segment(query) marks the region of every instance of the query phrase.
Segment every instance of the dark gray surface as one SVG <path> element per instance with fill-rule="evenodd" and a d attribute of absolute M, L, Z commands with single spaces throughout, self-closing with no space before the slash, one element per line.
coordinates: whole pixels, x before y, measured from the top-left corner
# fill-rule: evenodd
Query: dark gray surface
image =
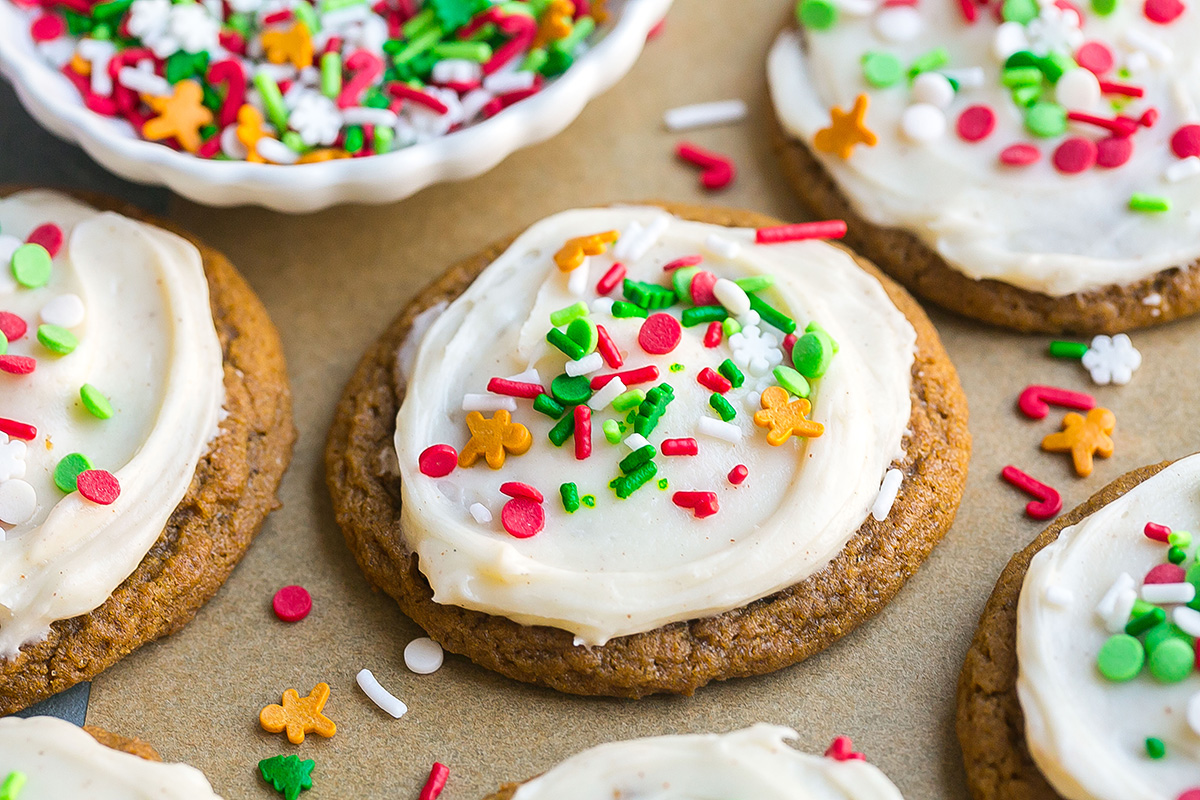
<path fill-rule="evenodd" d="M 52 716 L 60 718 L 80 726 L 84 724 L 89 701 L 91 682 L 82 682 L 58 694 L 13 715 L 19 717 Z"/>

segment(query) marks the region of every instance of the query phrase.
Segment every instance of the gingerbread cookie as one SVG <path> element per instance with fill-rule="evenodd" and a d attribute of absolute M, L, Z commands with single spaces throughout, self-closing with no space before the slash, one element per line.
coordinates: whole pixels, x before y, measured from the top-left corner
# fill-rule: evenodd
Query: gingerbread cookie
<path fill-rule="evenodd" d="M 819 241 L 755 244 L 757 231 L 780 223 L 748 212 L 671 205 L 566 211 L 453 268 L 413 301 L 362 360 L 338 408 L 327 446 L 328 479 L 339 524 L 367 577 L 446 648 L 514 678 L 574 693 L 638 697 L 657 692 L 690 693 L 708 681 L 771 671 L 807 658 L 882 608 L 947 530 L 960 499 L 969 451 L 965 403 L 956 375 L 926 317 L 908 295 L 844 248 Z"/>
<path fill-rule="evenodd" d="M 224 581 L 277 501 L 275 494 L 294 442 L 288 383 L 277 334 L 257 298 L 222 255 L 129 212 L 102 211 L 57 193 L 19 192 L 0 201 L 0 324 L 5 352 L 0 357 L 0 686 L 0 713 L 15 711 L 100 672 L 137 647 L 184 625 Z M 117 208 L 110 200 L 91 198 L 99 208 Z"/>
<path fill-rule="evenodd" d="M 849 242 L 916 293 L 957 313 L 1023 331 L 1109 333 L 1165 322 L 1200 310 L 1200 251 L 1189 215 L 1200 200 L 1200 96 L 1192 79 L 1200 17 L 1180 3 L 1075 4 L 1028 1 L 996 4 L 969 0 L 937 6 L 800 0 L 795 21 L 779 36 L 769 56 L 768 70 L 777 123 L 777 150 L 796 189 L 815 214 L 849 220 Z"/>

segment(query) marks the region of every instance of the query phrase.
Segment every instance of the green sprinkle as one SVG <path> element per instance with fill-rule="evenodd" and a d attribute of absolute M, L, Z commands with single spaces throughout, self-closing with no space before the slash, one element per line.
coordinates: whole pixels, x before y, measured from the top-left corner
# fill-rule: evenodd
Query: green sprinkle
<path fill-rule="evenodd" d="M 69 494 L 77 489 L 77 479 L 79 474 L 93 468 L 89 458 L 79 453 L 71 453 L 60 460 L 55 468 L 53 479 L 56 485 L 62 492 Z"/>
<path fill-rule="evenodd" d="M 357 153 L 361 151 L 365 143 L 365 133 L 362 126 L 358 125 L 352 125 L 347 128 L 343 144 L 343 149 L 350 153 Z M 285 140 L 287 136 L 285 133 Z"/>
<path fill-rule="evenodd" d="M 803 26 L 815 30 L 828 30 L 836 24 L 838 19 L 838 11 L 836 6 L 828 0 L 800 0 L 795 11 L 797 21 Z"/>
<path fill-rule="evenodd" d="M 299 21 L 303 22 L 308 29 L 310 34 L 315 34 L 320 32 L 322 28 L 320 20 L 313 7 L 308 3 L 297 3 L 292 9 Z"/>
<path fill-rule="evenodd" d="M 577 485 L 571 482 L 561 484 L 559 491 L 563 506 L 565 511 L 572 514 L 579 509 L 580 503 Z"/>
<path fill-rule="evenodd" d="M 311 774 L 316 762 L 311 759 L 301 760 L 296 754 L 285 756 L 279 755 L 260 761 L 258 765 L 261 774 L 265 781 L 284 796 L 285 800 L 298 800 L 301 791 L 312 788 L 313 783 Z"/>
<path fill-rule="evenodd" d="M 720 394 L 715 392 L 710 395 L 709 403 L 710 407 L 714 409 L 724 422 L 728 422 L 736 417 L 736 412 L 732 405 Z"/>
<path fill-rule="evenodd" d="M 1053 51 L 1040 59 L 1038 65 L 1042 72 L 1050 83 L 1056 84 L 1067 71 L 1079 67 L 1072 57 L 1063 53 Z"/>
<path fill-rule="evenodd" d="M 793 333 L 796 328 L 796 322 L 786 315 L 763 300 L 758 295 L 748 294 L 751 308 L 759 314 L 762 321 L 780 330 L 785 334 Z"/>
<path fill-rule="evenodd" d="M 580 499 L 583 505 L 589 508 L 594 508 L 596 504 L 596 499 L 594 495 L 589 494 L 584 496 Z"/>
<path fill-rule="evenodd" d="M 611 444 L 615 445 L 619 443 L 621 439 L 621 432 L 619 424 L 616 420 L 609 419 L 604 422 L 602 426 L 602 430 L 606 440 Z"/>
<path fill-rule="evenodd" d="M 1101 674 L 1110 681 L 1121 682 L 1130 680 L 1138 675 L 1145 661 L 1145 651 L 1140 641 L 1128 634 L 1116 634 L 1108 639 L 1097 654 L 1097 666 Z"/>
<path fill-rule="evenodd" d="M 1043 76 L 1041 71 L 1035 66 L 1006 68 L 1002 74 L 1001 81 L 1004 86 L 1011 89 L 1024 86 L 1030 86 L 1040 84 Z"/>
<path fill-rule="evenodd" d="M 641 308 L 652 310 L 660 310 L 670 307 L 676 300 L 675 290 L 656 285 L 632 280 L 627 278 L 623 282 L 623 295 L 628 300 Z"/>
<path fill-rule="evenodd" d="M 376 154 L 384 154 L 391 151 L 395 134 L 393 129 L 383 126 L 375 126 L 374 131 L 374 149 Z"/>
<path fill-rule="evenodd" d="M 572 360 L 576 360 L 580 359 L 587 354 L 582 345 L 569 336 L 558 328 L 551 328 L 545 337 L 547 342 L 559 350 Z"/>
<path fill-rule="evenodd" d="M 320 61 L 321 77 L 321 93 L 331 99 L 335 99 L 339 96 L 342 89 L 342 59 L 340 53 L 336 51 L 331 51 L 323 54 Z"/>
<path fill-rule="evenodd" d="M 1138 636 L 1165 621 L 1166 615 L 1164 609 L 1157 607 L 1153 607 L 1151 611 L 1138 615 L 1135 610 L 1135 615 L 1127 624 L 1125 628 L 1125 633 L 1132 636 Z"/>
<path fill-rule="evenodd" d="M 298 132 L 290 130 L 283 134 L 281 141 L 292 150 L 298 153 L 302 153 L 308 149 L 304 143 Z M 358 145 L 361 149 L 361 140 Z"/>
<path fill-rule="evenodd" d="M 13 771 L 7 775 L 3 783 L 0 783 L 0 800 L 16 800 L 19 794 L 27 781 L 27 775 L 21 772 Z"/>
<path fill-rule="evenodd" d="M 805 333 L 822 333 L 829 338 L 830 345 L 831 345 L 833 354 L 836 355 L 839 351 L 839 346 L 836 340 L 834 340 L 822 326 L 815 321 L 811 321 L 805 328 Z"/>
<path fill-rule="evenodd" d="M 638 406 L 645 400 L 646 396 L 645 391 L 638 389 L 629 389 L 616 397 L 612 402 L 613 409 L 618 412 L 625 412 Z"/>
<path fill-rule="evenodd" d="M 432 54 L 440 59 L 460 59 L 482 63 L 491 60 L 494 51 L 491 46 L 485 42 L 462 42 L 446 41 L 438 44 L 432 48 Z"/>
<path fill-rule="evenodd" d="M 1190 547 L 1192 543 L 1192 535 L 1187 531 L 1182 530 L 1180 531 L 1174 531 L 1168 535 L 1168 543 L 1173 546 L 1184 548 Z"/>
<path fill-rule="evenodd" d="M 648 391 L 645 399 L 635 412 L 634 426 L 635 432 L 648 437 L 657 425 L 666 408 L 674 399 L 673 389 L 669 384 L 661 383 Z"/>
<path fill-rule="evenodd" d="M 663 478 L 658 481 L 658 488 L 661 490 L 666 490 L 669 486 L 669 482 L 667 478 Z"/>
<path fill-rule="evenodd" d="M 774 284 L 774 277 L 769 275 L 757 275 L 736 279 L 734 282 L 748 294 L 761 291 L 770 287 Z"/>
<path fill-rule="evenodd" d="M 1011 94 L 1014 104 L 1018 106 L 1028 108 L 1038 103 L 1042 95 L 1042 88 L 1040 84 L 1038 85 L 1024 86 L 1018 87 L 1013 89 Z"/>
<path fill-rule="evenodd" d="M 580 301 L 571 305 L 550 313 L 550 320 L 552 325 L 556 327 L 561 327 L 567 325 L 575 320 L 588 314 L 589 308 L 585 302 Z"/>
<path fill-rule="evenodd" d="M 1117 8 L 1118 0 L 1092 0 L 1092 8 L 1094 12 L 1101 16 L 1106 16 L 1111 14 Z"/>
<path fill-rule="evenodd" d="M 439 28 L 435 27 L 413 38 L 410 38 L 406 45 L 397 52 L 392 58 L 393 63 L 398 66 L 406 64 L 418 56 L 430 50 L 441 41 L 443 33 Z"/>
<path fill-rule="evenodd" d="M 811 391 L 809 383 L 802 374 L 788 367 L 781 365 L 773 369 L 773 375 L 780 386 L 796 397 L 807 398 Z"/>
<path fill-rule="evenodd" d="M 864 78 L 869 84 L 877 88 L 887 88 L 898 83 L 903 75 L 903 66 L 897 57 L 889 53 L 883 52 L 868 52 L 862 56 L 862 66 Z"/>
<path fill-rule="evenodd" d="M 288 127 L 289 113 L 277 83 L 266 71 L 259 71 L 254 75 L 253 80 L 255 86 L 258 90 L 269 119 L 278 131 L 286 131 Z"/>
<path fill-rule="evenodd" d="M 1027 109 L 1025 116 L 1025 124 L 1027 129 L 1036 136 L 1047 138 L 1058 137 L 1067 131 L 1067 110 L 1061 105 L 1051 102 L 1037 102 Z"/>
<path fill-rule="evenodd" d="M 427 31 L 428 29 L 437 24 L 437 19 L 433 4 L 430 4 L 421 11 L 406 22 L 401 29 L 404 38 L 409 40 Z M 323 11 L 327 10 L 323 1 L 322 6 Z"/>
<path fill-rule="evenodd" d="M 818 379 L 824 375 L 832 360 L 834 353 L 834 348 L 832 340 L 822 329 L 805 333 L 794 343 L 792 351 L 792 360 L 798 373 L 810 379 Z"/>
<path fill-rule="evenodd" d="M 551 384 L 551 392 L 555 399 L 565 405 L 578 405 L 586 402 L 592 395 L 589 379 L 585 376 L 569 376 L 564 373 L 554 378 Z"/>
<path fill-rule="evenodd" d="M 518 70 L 528 72 L 540 72 L 545 65 L 549 56 L 543 48 L 536 48 L 529 52 L 520 66 Z"/>
<path fill-rule="evenodd" d="M 670 365 L 669 369 L 672 373 L 676 373 L 681 372 L 685 369 L 684 365 L 680 363 L 674 363 Z"/>
<path fill-rule="evenodd" d="M 577 18 L 570 34 L 554 43 L 553 49 L 565 53 L 573 52 L 595 29 L 595 20 L 589 16 Z M 526 3 L 509 3 L 504 6 L 515 11 L 528 13 Z"/>
<path fill-rule="evenodd" d="M 698 325 L 710 323 L 714 321 L 723 321 L 728 317 L 728 313 L 722 305 L 707 305 L 683 309 L 681 316 L 681 323 L 683 327 L 694 327 Z"/>
<path fill-rule="evenodd" d="M 106 20 L 120 16 L 126 12 L 132 4 L 132 0 L 111 0 L 108 2 L 102 2 L 92 7 L 91 12 L 94 19 L 99 20 Z"/>
<path fill-rule="evenodd" d="M 616 301 L 613 305 L 611 312 L 614 317 L 619 318 L 627 318 L 638 317 L 645 318 L 649 315 L 645 309 L 641 308 L 634 304 L 626 301 Z"/>
<path fill-rule="evenodd" d="M 910 66 L 908 74 L 911 79 L 924 72 L 936 70 L 950 63 L 950 56 L 947 50 L 941 46 L 923 54 L 913 61 Z"/>
<path fill-rule="evenodd" d="M 588 317 L 578 317 L 569 323 L 566 330 L 567 337 L 581 347 L 585 356 L 594 351 L 598 343 L 598 332 L 595 322 Z"/>
<path fill-rule="evenodd" d="M 609 485 L 620 499 L 625 499 L 647 482 L 654 478 L 657 473 L 657 464 L 653 461 L 648 461 L 632 473 L 615 479 Z"/>
<path fill-rule="evenodd" d="M 68 330 L 60 326 L 46 323 L 39 326 L 37 332 L 38 341 L 47 349 L 59 355 L 66 355 L 74 351 L 79 343 L 77 337 Z"/>
<path fill-rule="evenodd" d="M 729 359 L 727 359 L 718 366 L 718 372 L 729 381 L 733 388 L 740 388 L 744 382 L 744 373 Z"/>
<path fill-rule="evenodd" d="M 1129 208 L 1134 211 L 1148 213 L 1163 213 L 1171 210 L 1171 203 L 1167 198 L 1148 194 L 1135 192 L 1130 196 L 1129 203 Z"/>
<path fill-rule="evenodd" d="M 618 465 L 623 474 L 629 474 L 637 470 L 643 465 L 653 459 L 657 454 L 657 450 L 653 445 L 647 444 L 632 452 L 619 462 Z"/>
<path fill-rule="evenodd" d="M 557 447 L 561 447 L 565 442 L 574 433 L 574 414 L 566 414 L 554 425 L 548 433 L 549 440 Z"/>
<path fill-rule="evenodd" d="M 694 304 L 690 289 L 693 278 L 701 271 L 700 267 L 693 266 L 691 267 L 686 267 L 675 270 L 672 276 L 672 282 L 676 296 L 680 302 L 686 305 Z"/>
<path fill-rule="evenodd" d="M 1077 360 L 1082 358 L 1089 348 L 1087 343 L 1058 340 L 1051 342 L 1049 346 L 1049 355 L 1056 358 Z"/>
<path fill-rule="evenodd" d="M 1178 638 L 1172 637 L 1163 641 L 1151 650 L 1147 662 L 1148 669 L 1159 682 L 1170 684 L 1177 683 L 1188 677 L 1195 667 L 1195 650 L 1188 642 Z"/>
<path fill-rule="evenodd" d="M 741 324 L 734 317 L 728 317 L 722 324 L 724 336 L 727 338 L 742 330 Z"/>
<path fill-rule="evenodd" d="M 534 410 L 539 412 L 554 419 L 559 419 L 563 414 L 565 410 L 564 406 L 559 403 L 551 396 L 543 393 L 538 395 L 535 399 L 533 405 Z"/>
<path fill-rule="evenodd" d="M 81 399 L 86 409 L 94 416 L 99 419 L 110 419 L 114 414 L 114 410 L 107 397 L 91 384 L 84 384 L 80 390 Z"/>
<path fill-rule="evenodd" d="M 18 283 L 27 288 L 39 288 L 45 285 L 50 279 L 52 267 L 52 260 L 48 251 L 41 244 L 32 243 L 22 245 L 15 250 L 12 256 L 11 265 L 12 274 Z"/>
<path fill-rule="evenodd" d="M 1038 17 L 1040 8 L 1035 0 L 1005 0 L 1002 6 L 1002 17 L 1004 21 L 1014 21 L 1024 25 Z"/>
<path fill-rule="evenodd" d="M 1170 547 L 1167 556 L 1169 562 L 1177 565 L 1181 564 L 1187 557 L 1187 551 L 1179 547 Z"/>
<path fill-rule="evenodd" d="M 7 352 L 8 340 L 6 336 L 3 332 L 0 332 L 0 355 L 3 355 Z"/>
<path fill-rule="evenodd" d="M 1145 740 L 1145 744 L 1147 755 L 1152 759 L 1162 759 L 1166 754 L 1166 746 L 1162 740 L 1154 737 L 1149 737 Z"/>

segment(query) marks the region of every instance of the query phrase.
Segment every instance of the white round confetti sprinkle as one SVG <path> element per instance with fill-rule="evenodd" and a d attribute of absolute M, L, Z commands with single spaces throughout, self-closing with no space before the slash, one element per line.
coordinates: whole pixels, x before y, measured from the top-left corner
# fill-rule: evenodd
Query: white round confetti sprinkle
<path fill-rule="evenodd" d="M 914 101 L 929 104 L 941 109 L 947 108 L 955 98 L 955 89 L 948 78 L 938 72 L 923 72 L 914 79 L 911 90 Z"/>
<path fill-rule="evenodd" d="M 1005 61 L 1013 54 L 1028 47 L 1028 40 L 1026 36 L 1024 26 L 1020 23 L 1013 21 L 1003 22 L 997 29 L 993 38 L 993 54 L 998 60 Z"/>
<path fill-rule="evenodd" d="M 1102 99 L 1102 94 L 1098 79 L 1090 70 L 1083 68 L 1076 68 L 1070 70 L 1063 75 L 1055 86 L 1056 98 L 1059 104 L 1070 110 L 1088 111 L 1096 107 Z"/>
<path fill-rule="evenodd" d="M 878 521 L 884 521 L 888 516 L 896 499 L 904 475 L 900 470 L 894 468 L 888 470 L 884 477 L 877 497 L 871 511 L 873 518 Z"/>
<path fill-rule="evenodd" d="M 901 128 L 906 137 L 915 142 L 925 143 L 937 140 L 944 136 L 947 126 L 946 116 L 942 110 L 933 105 L 926 103 L 916 103 L 906 108 L 901 117 Z"/>
<path fill-rule="evenodd" d="M 437 671 L 442 666 L 444 659 L 443 648 L 436 642 L 430 638 L 422 637 L 412 641 L 404 648 L 404 655 L 405 663 L 409 670 L 417 674 L 430 674 Z"/>
<path fill-rule="evenodd" d="M 717 300 L 732 316 L 736 317 L 746 313 L 751 310 L 750 300 L 746 292 L 733 281 L 725 278 L 719 278 L 712 289 Z"/>
<path fill-rule="evenodd" d="M 894 42 L 905 42 L 910 41 L 920 34 L 923 28 L 923 21 L 919 11 L 915 8 L 908 6 L 893 6 L 882 9 L 876 16 L 874 21 L 876 32 L 887 41 Z"/>
<path fill-rule="evenodd" d="M 1195 637 L 1200 637 L 1200 612 L 1189 607 L 1181 605 L 1175 608 L 1172 613 L 1172 617 L 1175 625 L 1189 635 Z"/>
<path fill-rule="evenodd" d="M 370 670 L 364 668 L 356 675 L 356 681 L 364 693 L 379 707 L 394 718 L 399 719 L 408 711 L 407 705 L 381 686 Z"/>
<path fill-rule="evenodd" d="M 1186 709 L 1186 718 L 1189 728 L 1198 735 L 1200 735 L 1200 693 L 1195 693 L 1188 701 Z"/>
<path fill-rule="evenodd" d="M 1165 171 L 1165 177 L 1169 182 L 1174 183 L 1182 181 L 1200 174 L 1200 157 L 1194 156 L 1190 156 L 1172 164 Z"/>
<path fill-rule="evenodd" d="M 19 479 L 12 479 L 0 483 L 0 522 L 12 525 L 22 524 L 32 518 L 37 506 L 37 499 L 35 490 L 29 483 Z"/>
<path fill-rule="evenodd" d="M 85 308 L 83 302 L 79 296 L 74 294 L 64 294 L 55 297 L 48 301 L 40 310 L 40 316 L 43 322 L 60 326 L 66 328 L 74 328 L 83 322 L 85 315 Z"/>

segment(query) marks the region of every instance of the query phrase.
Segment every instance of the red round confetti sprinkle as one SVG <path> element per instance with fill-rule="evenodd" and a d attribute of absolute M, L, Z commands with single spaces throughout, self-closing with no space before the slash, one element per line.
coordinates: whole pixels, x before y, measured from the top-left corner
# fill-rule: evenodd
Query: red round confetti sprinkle
<path fill-rule="evenodd" d="M 658 355 L 670 353 L 680 344 L 682 336 L 682 328 L 680 322 L 670 314 L 659 312 L 650 315 L 642 324 L 638 336 L 639 344 L 645 352 Z"/>
<path fill-rule="evenodd" d="M 1180 583 L 1185 581 L 1186 571 L 1181 567 L 1174 564 L 1166 563 L 1166 564 L 1155 565 L 1146 575 L 1143 582 L 1146 584 L 1159 584 Z"/>
<path fill-rule="evenodd" d="M 978 142 L 986 138 L 994 131 L 996 124 L 996 115 L 990 107 L 983 105 L 975 105 L 964 110 L 957 121 L 957 132 L 962 139 L 969 142 Z"/>
<path fill-rule="evenodd" d="M 524 497 L 509 500 L 501 510 L 501 521 L 504 528 L 509 534 L 517 538 L 529 538 L 543 530 L 545 523 L 545 513 L 542 505 Z"/>
<path fill-rule="evenodd" d="M 1000 155 L 1000 159 L 1002 163 L 1010 166 L 1025 166 L 1033 164 L 1039 161 L 1041 157 L 1041 153 L 1035 146 L 1027 144 L 1017 144 L 1008 147 L 1003 150 Z"/>
<path fill-rule="evenodd" d="M 1181 159 L 1193 156 L 1200 156 L 1200 124 L 1189 124 L 1181 127 L 1172 135 L 1171 142 L 1172 151 Z"/>
<path fill-rule="evenodd" d="M 458 457 L 457 450 L 448 444 L 436 444 L 425 449 L 421 454 L 418 461 L 420 472 L 429 477 L 439 478 L 450 474 L 457 465 Z"/>
<path fill-rule="evenodd" d="M 1178 796 L 1177 800 L 1200 800 L 1200 787 L 1196 787 L 1185 791 Z M 1196 645 L 1197 659 L 1197 663 L 1200 664 L 1200 640 L 1198 640 Z"/>
<path fill-rule="evenodd" d="M 11 355 L 0 355 L 0 371 L 15 375 L 25 375 L 34 372 L 36 365 L 36 360 L 30 357 Z"/>
<path fill-rule="evenodd" d="M 64 234 L 59 226 L 48 222 L 36 228 L 27 238 L 27 243 L 38 244 L 45 248 L 49 253 L 51 257 L 56 257 L 64 241 Z"/>
<path fill-rule="evenodd" d="M 748 476 L 748 470 L 746 466 L 740 464 L 736 466 L 729 472 L 728 477 L 729 482 L 734 485 L 740 485 Z"/>
<path fill-rule="evenodd" d="M 511 498 L 525 498 L 538 503 L 544 502 L 544 495 L 537 489 L 525 483 L 512 481 L 502 484 L 500 488 L 501 493 Z"/>
<path fill-rule="evenodd" d="M 1071 137 L 1062 142 L 1053 153 L 1053 164 L 1058 171 L 1067 174 L 1075 174 L 1083 172 L 1095 165 L 1098 157 L 1098 147 L 1092 140 L 1081 137 Z"/>
<path fill-rule="evenodd" d="M 32 22 L 30 29 L 31 36 L 35 42 L 44 42 L 56 39 L 64 35 L 67 31 L 65 23 L 60 17 L 50 14 L 44 14 Z"/>
<path fill-rule="evenodd" d="M 1129 137 L 1108 137 L 1097 142 L 1097 153 L 1096 164 L 1101 167 L 1110 169 L 1122 166 L 1129 161 L 1133 153 L 1133 139 Z"/>
<path fill-rule="evenodd" d="M 23 337 L 27 331 L 27 324 L 22 318 L 10 312 L 6 312 L 0 311 L 0 331 L 6 338 L 10 342 L 15 341 Z"/>
<path fill-rule="evenodd" d="M 115 476 L 104 470 L 91 469 L 81 472 L 77 477 L 77 489 L 81 495 L 92 502 L 102 505 L 111 505 L 120 495 L 120 485 Z"/>
<path fill-rule="evenodd" d="M 1146 17 L 1153 22 L 1160 24 L 1168 24 L 1175 21 L 1184 12 L 1186 7 L 1181 0 L 1146 0 L 1143 11 Z"/>
<path fill-rule="evenodd" d="M 310 613 L 312 606 L 312 601 L 310 593 L 300 585 L 290 585 L 282 588 L 275 593 L 272 602 L 272 607 L 277 617 L 284 622 L 296 622 L 302 620 Z"/>
<path fill-rule="evenodd" d="M 1078 65 L 1090 71 L 1096 75 L 1101 76 L 1109 72 L 1115 65 L 1115 59 L 1110 49 L 1102 43 L 1095 41 L 1089 41 L 1084 44 L 1076 51 L 1075 58 Z"/>
<path fill-rule="evenodd" d="M 713 273 L 708 271 L 700 271 L 693 277 L 690 287 L 693 303 L 698 306 L 707 305 L 714 305 L 718 303 L 713 290 L 718 277 Z"/>

